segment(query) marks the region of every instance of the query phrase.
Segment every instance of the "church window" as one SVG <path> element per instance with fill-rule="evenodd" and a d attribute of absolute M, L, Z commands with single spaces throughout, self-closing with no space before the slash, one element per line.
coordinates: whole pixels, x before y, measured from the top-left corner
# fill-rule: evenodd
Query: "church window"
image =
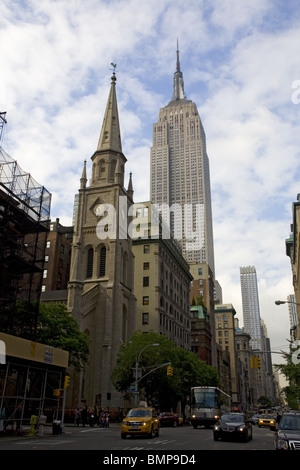
<path fill-rule="evenodd" d="M 103 174 L 105 171 L 105 160 L 102 159 L 99 163 L 99 175 L 100 177 L 104 175 Z"/>
<path fill-rule="evenodd" d="M 87 259 L 87 265 L 86 276 L 87 278 L 91 278 L 93 273 L 93 261 L 94 253 L 93 248 L 91 248 L 88 250 Z"/>
<path fill-rule="evenodd" d="M 106 268 L 106 247 L 102 247 L 100 251 L 100 266 L 99 273 L 100 277 L 105 276 Z"/>

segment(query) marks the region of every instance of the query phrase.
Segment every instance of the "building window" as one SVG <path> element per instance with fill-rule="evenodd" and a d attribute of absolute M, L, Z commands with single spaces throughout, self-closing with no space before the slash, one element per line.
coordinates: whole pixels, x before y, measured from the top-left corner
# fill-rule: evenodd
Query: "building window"
<path fill-rule="evenodd" d="M 46 248 L 50 248 L 51 242 L 49 241 L 47 241 L 46 246 Z"/>
<path fill-rule="evenodd" d="M 86 276 L 87 278 L 91 278 L 93 273 L 93 262 L 94 252 L 93 248 L 91 248 L 88 250 L 87 259 L 87 265 Z"/>
<path fill-rule="evenodd" d="M 143 277 L 143 287 L 148 287 L 149 285 L 149 277 Z"/>
<path fill-rule="evenodd" d="M 150 263 L 149 262 L 145 262 L 144 264 L 143 262 L 143 269 L 145 270 L 149 270 L 150 268 Z"/>
<path fill-rule="evenodd" d="M 148 312 L 144 312 L 143 314 L 142 312 L 142 324 L 145 325 L 149 324 L 149 314 Z"/>
<path fill-rule="evenodd" d="M 148 245 L 144 245 L 144 253 L 150 253 L 150 245 L 146 244 Z"/>
<path fill-rule="evenodd" d="M 148 305 L 149 303 L 149 296 L 143 296 L 143 305 Z"/>
<path fill-rule="evenodd" d="M 47 277 L 47 270 L 44 270 L 43 273 L 43 278 L 46 279 Z"/>
<path fill-rule="evenodd" d="M 106 247 L 102 247 L 100 251 L 100 262 L 99 275 L 100 277 L 105 276 L 106 268 Z"/>

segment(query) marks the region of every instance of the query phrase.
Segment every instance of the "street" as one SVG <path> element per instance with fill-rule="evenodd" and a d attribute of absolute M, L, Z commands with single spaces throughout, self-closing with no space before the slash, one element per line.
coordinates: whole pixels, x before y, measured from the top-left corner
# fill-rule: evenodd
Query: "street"
<path fill-rule="evenodd" d="M 118 451 L 118 455 L 123 451 L 156 451 L 185 453 L 183 451 L 191 451 L 208 450 L 212 451 L 239 450 L 273 450 L 275 445 L 273 445 L 274 433 L 267 428 L 259 428 L 253 425 L 253 439 L 246 443 L 225 441 L 214 441 L 212 429 L 199 428 L 194 430 L 192 426 L 186 426 L 174 428 L 168 427 L 160 428 L 160 436 L 150 439 L 146 437 L 127 437 L 126 440 L 121 439 L 120 432 L 120 424 L 112 423 L 109 428 L 98 428 L 65 426 L 63 434 L 57 435 L 51 434 L 51 428 L 48 426 L 48 433 L 45 432 L 43 437 L 22 437 L 16 438 L 4 437 L 0 438 L 0 450 L 87 450 Z"/>

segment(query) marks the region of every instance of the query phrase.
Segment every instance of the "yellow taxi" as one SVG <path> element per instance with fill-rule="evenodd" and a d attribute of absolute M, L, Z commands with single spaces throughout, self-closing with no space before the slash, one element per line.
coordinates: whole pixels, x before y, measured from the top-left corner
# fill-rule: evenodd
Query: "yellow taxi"
<path fill-rule="evenodd" d="M 258 427 L 268 426 L 275 426 L 276 424 L 276 417 L 270 414 L 265 414 L 263 415 L 259 415 L 258 418 Z"/>
<path fill-rule="evenodd" d="M 125 438 L 129 435 L 144 435 L 151 438 L 159 435 L 159 419 L 156 412 L 153 408 L 149 407 L 139 406 L 139 407 L 131 409 L 126 416 L 121 424 L 121 438 Z"/>

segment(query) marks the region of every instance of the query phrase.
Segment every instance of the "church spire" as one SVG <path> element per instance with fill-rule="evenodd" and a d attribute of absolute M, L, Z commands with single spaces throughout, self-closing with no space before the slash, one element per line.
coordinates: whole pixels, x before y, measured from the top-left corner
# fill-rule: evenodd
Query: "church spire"
<path fill-rule="evenodd" d="M 112 81 L 108 100 L 105 113 L 102 127 L 100 137 L 98 142 L 97 151 L 114 151 L 118 153 L 122 153 L 122 149 L 120 131 L 118 111 L 116 93 L 116 76 L 114 71 L 111 79 Z"/>
<path fill-rule="evenodd" d="M 173 92 L 172 101 L 176 101 L 181 99 L 185 99 L 184 90 L 183 74 L 182 73 L 180 69 L 179 52 L 178 43 L 178 39 L 177 41 L 177 49 L 176 53 L 177 55 L 176 68 L 176 72 L 174 73 L 174 77 Z"/>

